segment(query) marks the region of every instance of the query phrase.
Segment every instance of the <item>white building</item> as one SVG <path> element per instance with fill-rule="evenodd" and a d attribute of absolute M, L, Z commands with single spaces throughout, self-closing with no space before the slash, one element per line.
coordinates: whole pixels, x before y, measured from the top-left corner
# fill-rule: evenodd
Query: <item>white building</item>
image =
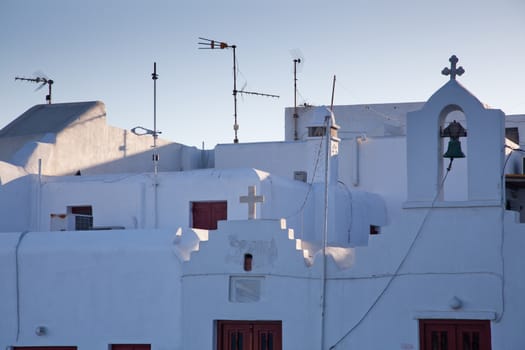
<path fill-rule="evenodd" d="M 456 80 L 456 66 L 451 58 L 450 80 L 425 102 L 381 105 L 336 106 L 332 114 L 324 107 L 301 107 L 295 119 L 293 108 L 286 109 L 284 142 L 218 145 L 210 152 L 159 140 L 159 173 L 152 171 L 150 140 L 105 125 L 105 107 L 99 102 L 35 106 L 0 131 L 0 315 L 0 349 L 133 349 L 137 350 L 210 349 L 374 349 L 467 350 L 518 349 L 525 340 L 525 279 L 522 274 L 525 262 L 520 249 L 525 243 L 525 182 L 522 151 L 517 136 L 524 126 L 525 116 L 506 116 L 502 111 L 485 106 Z M 443 158 L 448 142 L 459 138 L 465 157 Z M 455 119 L 466 129 L 466 136 L 443 132 Z M 516 139 L 505 139 L 505 130 Z"/>

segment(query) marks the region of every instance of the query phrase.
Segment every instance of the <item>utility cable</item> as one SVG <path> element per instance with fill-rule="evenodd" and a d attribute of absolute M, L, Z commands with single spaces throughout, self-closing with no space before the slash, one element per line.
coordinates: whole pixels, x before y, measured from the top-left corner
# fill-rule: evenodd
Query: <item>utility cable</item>
<path fill-rule="evenodd" d="M 436 194 L 419 227 L 416 234 L 404 256 L 397 267 L 394 272 L 385 286 L 368 309 L 356 323 L 337 341 L 328 349 L 330 350 L 334 349 L 356 329 L 366 318 L 375 307 L 385 294 L 391 285 L 394 280 L 399 274 L 400 271 L 413 249 L 422 232 L 422 228 L 423 228 L 435 203 L 439 196 L 444 186 L 447 177 L 451 169 L 453 158 L 451 158 L 449 165 L 446 170 L 447 170 L 441 182 Z"/>
<path fill-rule="evenodd" d="M 19 235 L 15 250 L 15 261 L 16 295 L 16 304 L 17 322 L 16 339 L 15 343 L 18 343 L 20 332 L 20 321 L 21 317 L 20 316 L 20 287 L 19 274 L 20 276 L 19 269 L 19 248 L 21 244 L 24 237 L 29 231 L 24 231 Z"/>
<path fill-rule="evenodd" d="M 505 260 L 504 256 L 505 234 L 505 193 L 506 192 L 502 191 L 501 206 L 501 240 L 500 247 L 501 271 L 501 279 L 502 283 L 501 292 L 501 312 L 495 321 L 497 324 L 501 321 L 505 312 Z M 506 189 L 505 182 L 505 169 L 509 160 L 510 160 L 511 156 L 514 151 L 525 152 L 525 151 L 520 148 L 513 148 L 505 144 L 505 148 L 509 148 L 511 151 L 507 156 L 504 163 L 502 170 L 501 179 L 503 185 L 502 188 Z"/>
<path fill-rule="evenodd" d="M 319 161 L 321 157 L 321 153 L 323 142 L 324 139 L 327 132 L 329 132 L 327 127 L 328 123 L 326 120 L 324 125 L 325 129 L 325 133 L 321 136 L 318 147 L 317 151 L 316 160 L 315 158 L 314 168 L 312 176 L 311 181 L 308 185 L 308 190 L 302 203 L 298 210 L 287 216 L 285 216 L 285 219 L 288 219 L 301 213 L 306 205 L 311 192 L 313 187 L 313 182 L 317 173 L 319 164 Z"/>

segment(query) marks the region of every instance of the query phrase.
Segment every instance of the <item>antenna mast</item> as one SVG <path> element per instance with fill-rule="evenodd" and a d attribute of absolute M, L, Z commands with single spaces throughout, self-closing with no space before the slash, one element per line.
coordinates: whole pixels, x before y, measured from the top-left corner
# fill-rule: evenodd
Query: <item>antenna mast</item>
<path fill-rule="evenodd" d="M 153 155 L 154 169 L 155 174 L 159 173 L 158 172 L 158 166 L 159 156 L 156 149 L 157 145 L 157 141 L 158 135 L 156 121 L 156 82 L 158 78 L 158 75 L 156 71 L 156 62 L 154 62 L 154 70 L 152 74 L 151 74 L 154 85 L 154 100 L 153 127 L 153 145 L 154 151 Z"/>
<path fill-rule="evenodd" d="M 135 127 L 131 129 L 132 133 L 138 136 L 148 135 L 152 135 L 153 139 L 153 154 L 152 159 L 154 164 L 154 168 L 155 176 L 158 172 L 159 155 L 157 152 L 157 141 L 158 135 L 163 132 L 157 130 L 156 119 L 156 82 L 159 76 L 156 71 L 156 62 L 154 62 L 154 70 L 151 76 L 154 83 L 154 87 L 153 122 L 153 130 L 140 126 Z"/>
<path fill-rule="evenodd" d="M 154 88 L 153 123 L 154 125 L 152 130 L 139 126 L 132 128 L 131 131 L 134 134 L 138 136 L 148 135 L 152 135 L 153 139 L 153 151 L 152 158 L 154 166 L 154 177 L 153 181 L 154 191 L 154 226 L 156 230 L 158 227 L 158 188 L 159 184 L 158 179 L 158 169 L 159 155 L 157 151 L 157 141 L 158 135 L 162 133 L 157 130 L 156 121 L 156 80 L 158 79 L 158 75 L 156 71 L 156 62 L 154 62 L 154 70 L 151 76 L 154 83 Z"/>
<path fill-rule="evenodd" d="M 238 138 L 237 134 L 238 132 L 239 126 L 237 122 L 237 94 L 246 94 L 269 97 L 279 98 L 278 95 L 267 94 L 242 90 L 237 90 L 237 83 L 236 50 L 237 45 L 230 45 L 225 42 L 221 42 L 216 40 L 207 39 L 202 37 L 197 38 L 202 41 L 197 43 L 200 45 L 199 49 L 224 49 L 231 48 L 233 52 L 233 87 L 234 109 L 234 123 L 233 127 L 234 131 L 234 138 L 233 142 L 238 143 Z"/>
<path fill-rule="evenodd" d="M 301 62 L 301 58 L 296 58 L 298 59 L 293 59 L 294 65 L 294 112 L 293 116 L 294 120 L 294 140 L 297 141 L 298 139 L 298 135 L 297 131 L 298 125 L 297 126 L 298 121 L 297 104 L 297 64 Z"/>
<path fill-rule="evenodd" d="M 336 75 L 334 75 L 333 78 L 332 90 L 331 99 L 331 103 L 330 110 L 333 114 L 333 107 L 334 99 L 335 89 L 336 79 Z"/>
<path fill-rule="evenodd" d="M 46 95 L 46 100 L 49 104 L 53 103 L 51 102 L 52 90 L 52 85 L 54 82 L 53 80 L 45 78 L 46 77 L 27 78 L 21 77 L 15 77 L 15 80 L 27 81 L 37 83 L 41 83 L 41 85 L 36 89 L 38 90 L 42 88 L 43 86 L 48 85 L 48 95 Z"/>

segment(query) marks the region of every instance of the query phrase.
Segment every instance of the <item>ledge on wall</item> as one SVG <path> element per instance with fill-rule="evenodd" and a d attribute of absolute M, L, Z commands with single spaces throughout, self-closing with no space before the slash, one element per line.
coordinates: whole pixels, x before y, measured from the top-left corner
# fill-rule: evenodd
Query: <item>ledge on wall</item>
<path fill-rule="evenodd" d="M 480 320 L 496 320 L 496 311 L 417 311 L 413 313 L 413 319 L 457 319 Z"/>
<path fill-rule="evenodd" d="M 404 209 L 427 208 L 459 208 L 482 207 L 501 207 L 501 200 L 487 200 L 485 201 L 475 200 L 472 201 L 437 201 L 433 203 L 430 201 L 408 201 L 403 203 L 402 208 Z"/>

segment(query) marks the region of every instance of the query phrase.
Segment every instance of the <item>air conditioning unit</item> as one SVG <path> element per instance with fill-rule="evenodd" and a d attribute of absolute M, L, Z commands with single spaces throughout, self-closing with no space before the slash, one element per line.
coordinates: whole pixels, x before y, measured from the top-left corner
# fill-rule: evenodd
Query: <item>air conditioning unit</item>
<path fill-rule="evenodd" d="M 75 214 L 69 214 L 68 217 L 68 230 L 91 230 L 93 227 L 93 216 L 89 215 Z"/>

